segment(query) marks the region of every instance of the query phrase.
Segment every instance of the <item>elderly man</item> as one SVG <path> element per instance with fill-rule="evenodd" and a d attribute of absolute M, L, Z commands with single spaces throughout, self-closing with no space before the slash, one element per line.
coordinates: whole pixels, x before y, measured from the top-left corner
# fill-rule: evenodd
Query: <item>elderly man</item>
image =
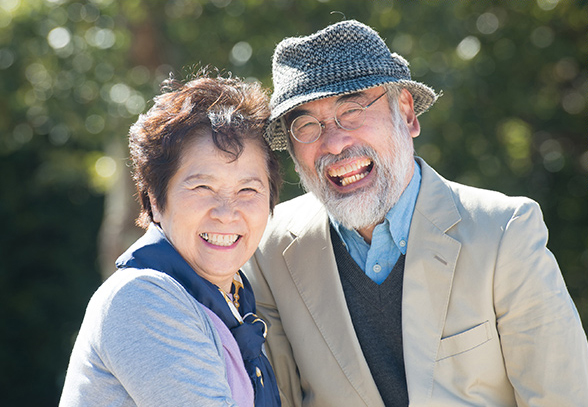
<path fill-rule="evenodd" d="M 548 234 L 538 205 L 529 199 L 472 188 L 446 180 L 413 153 L 413 139 L 420 134 L 418 116 L 434 104 L 438 96 L 430 87 L 411 80 L 407 61 L 390 50 L 374 30 L 356 21 L 343 21 L 309 36 L 285 39 L 277 46 L 273 60 L 274 89 L 271 121 L 266 135 L 275 150 L 288 148 L 308 194 L 278 205 L 258 251 L 245 269 L 256 291 L 259 312 L 269 324 L 267 351 L 275 369 L 285 406 L 579 406 L 588 404 L 588 346 L 578 313 L 568 293 L 555 259 L 546 247 Z"/>

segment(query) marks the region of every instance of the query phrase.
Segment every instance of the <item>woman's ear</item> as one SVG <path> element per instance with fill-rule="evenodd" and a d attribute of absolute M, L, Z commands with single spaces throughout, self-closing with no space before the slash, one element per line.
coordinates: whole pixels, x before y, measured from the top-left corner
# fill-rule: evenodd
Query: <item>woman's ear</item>
<path fill-rule="evenodd" d="M 160 223 L 161 219 L 161 212 L 160 212 L 156 202 L 152 193 L 150 191 L 148 194 L 152 212 L 153 220 L 156 223 Z"/>
<path fill-rule="evenodd" d="M 403 88 L 398 99 L 399 107 L 402 116 L 405 120 L 407 127 L 412 138 L 416 138 L 420 133 L 420 124 L 417 117 L 416 113 L 414 111 L 414 103 L 413 98 L 410 92 Z"/>

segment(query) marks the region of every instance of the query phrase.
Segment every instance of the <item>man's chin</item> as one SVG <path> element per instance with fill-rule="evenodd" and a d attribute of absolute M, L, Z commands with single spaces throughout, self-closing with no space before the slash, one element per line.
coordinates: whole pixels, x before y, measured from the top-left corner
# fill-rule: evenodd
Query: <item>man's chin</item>
<path fill-rule="evenodd" d="M 328 191 L 325 196 L 325 200 L 330 199 L 337 199 L 345 201 L 357 199 L 361 201 L 366 195 L 368 196 L 374 193 L 374 187 L 373 183 L 369 182 L 362 182 L 363 180 L 359 181 L 359 182 L 345 186 L 341 186 L 337 185 L 330 181 L 328 181 L 327 185 L 324 189 Z"/>
<path fill-rule="evenodd" d="M 330 181 L 324 179 L 320 181 L 312 182 L 310 177 L 301 172 L 300 175 L 303 186 L 308 192 L 312 192 L 323 204 L 332 218 L 345 227 L 349 229 L 360 229 L 376 223 L 386 215 L 387 211 L 382 209 L 383 205 L 376 192 L 374 192 L 372 183 L 365 185 L 347 189 L 334 186 Z"/>
<path fill-rule="evenodd" d="M 372 193 L 361 193 L 355 190 L 355 193 L 350 193 L 340 197 L 335 196 L 319 197 L 325 206 L 331 217 L 348 229 L 360 229 L 377 224 L 384 218 L 390 208 L 386 209 L 380 199 Z"/>

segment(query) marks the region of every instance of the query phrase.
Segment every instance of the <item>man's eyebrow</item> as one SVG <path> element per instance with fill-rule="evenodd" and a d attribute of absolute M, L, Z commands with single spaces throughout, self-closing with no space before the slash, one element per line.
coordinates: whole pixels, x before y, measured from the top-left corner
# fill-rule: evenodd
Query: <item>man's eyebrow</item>
<path fill-rule="evenodd" d="M 351 99 L 359 98 L 360 97 L 365 96 L 365 91 L 360 91 L 352 93 L 343 95 L 342 95 L 339 97 L 337 101 L 339 102 L 343 102 L 348 100 Z"/>
<path fill-rule="evenodd" d="M 290 123 L 298 117 L 307 114 L 311 113 L 307 110 L 299 107 L 287 113 L 284 117 L 286 122 Z M 359 91 L 353 93 L 341 95 L 337 98 L 337 102 L 344 102 L 350 99 L 354 99 L 365 95 L 365 91 Z"/>
<path fill-rule="evenodd" d="M 295 108 L 295 109 L 287 113 L 284 117 L 286 122 L 289 123 L 293 122 L 297 117 L 307 114 L 310 114 L 308 110 L 303 109 L 299 108 Z"/>

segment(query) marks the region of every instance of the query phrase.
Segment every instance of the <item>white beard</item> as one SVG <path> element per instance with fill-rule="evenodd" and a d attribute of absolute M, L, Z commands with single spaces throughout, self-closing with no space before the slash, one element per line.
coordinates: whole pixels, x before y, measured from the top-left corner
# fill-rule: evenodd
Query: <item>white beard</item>
<path fill-rule="evenodd" d="M 338 222 L 348 229 L 361 229 L 381 223 L 390 209 L 397 203 L 408 182 L 407 178 L 414 165 L 414 152 L 410 134 L 405 123 L 400 120 L 396 122 L 394 134 L 390 136 L 391 147 L 389 155 L 380 155 L 371 146 L 354 146 L 347 149 L 337 156 L 331 155 L 326 155 L 320 158 L 315 164 L 317 176 L 308 168 L 303 166 L 294 157 L 303 187 L 308 191 L 314 193 L 325 206 L 330 215 Z M 368 156 L 373 162 L 373 171 L 376 178 L 367 186 L 349 193 L 343 194 L 335 190 L 326 175 L 325 168 L 329 165 L 344 159 Z"/>

